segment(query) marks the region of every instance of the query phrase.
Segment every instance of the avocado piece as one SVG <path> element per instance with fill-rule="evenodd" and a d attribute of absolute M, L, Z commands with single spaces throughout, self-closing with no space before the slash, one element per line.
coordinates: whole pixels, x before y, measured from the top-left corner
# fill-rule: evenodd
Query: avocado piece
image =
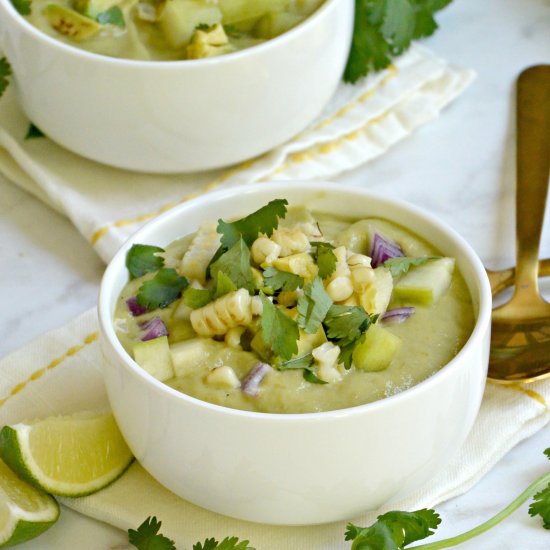
<path fill-rule="evenodd" d="M 430 260 L 425 264 L 412 268 L 398 280 L 394 287 L 394 291 L 393 298 L 397 301 L 407 304 L 429 306 L 437 302 L 442 295 L 447 291 L 451 283 L 455 262 L 453 258 L 442 258 L 440 259 Z"/>
<path fill-rule="evenodd" d="M 377 325 L 371 325 L 368 329 L 365 334 L 364 340 L 356 345 L 352 355 L 352 360 L 355 368 L 369 372 L 374 372 L 383 370 L 387 368 L 400 348 L 402 343 L 400 338 L 387 330 Z"/>
<path fill-rule="evenodd" d="M 78 13 L 78 12 L 57 4 L 49 4 L 42 10 L 45 17 L 53 29 L 77 42 L 83 41 L 90 38 L 95 35 L 101 30 L 102 26 L 95 21 Z"/>
<path fill-rule="evenodd" d="M 169 45 L 175 49 L 180 49 L 189 43 L 197 27 L 210 26 L 220 23 L 222 18 L 221 12 L 218 6 L 214 4 L 209 4 L 199 0 L 166 0 L 161 7 L 157 20 L 158 25 L 165 37 Z"/>
<path fill-rule="evenodd" d="M 145 370 L 154 377 L 162 382 L 174 377 L 174 372 L 167 335 L 162 337 L 135 343 L 132 349 L 134 360 Z"/>
<path fill-rule="evenodd" d="M 72 7 L 78 12 L 88 17 L 95 19 L 99 13 L 101 13 L 120 3 L 120 0 L 73 0 Z"/>

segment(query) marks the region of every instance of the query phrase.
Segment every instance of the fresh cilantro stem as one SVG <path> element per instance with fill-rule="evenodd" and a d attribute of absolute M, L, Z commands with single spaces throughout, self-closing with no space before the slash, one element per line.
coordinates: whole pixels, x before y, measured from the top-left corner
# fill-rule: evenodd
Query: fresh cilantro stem
<path fill-rule="evenodd" d="M 509 516 L 543 487 L 550 483 L 550 473 L 542 476 L 533 482 L 517 497 L 507 506 L 494 516 L 485 522 L 472 529 L 454 537 L 449 538 L 434 542 L 412 547 L 409 550 L 437 550 L 452 547 L 465 542 L 489 530 L 501 522 Z"/>

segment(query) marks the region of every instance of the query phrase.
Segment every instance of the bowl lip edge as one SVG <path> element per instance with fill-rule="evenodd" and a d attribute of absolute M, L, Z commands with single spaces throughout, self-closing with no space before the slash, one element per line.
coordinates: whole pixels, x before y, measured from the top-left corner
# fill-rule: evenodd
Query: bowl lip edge
<path fill-rule="evenodd" d="M 138 70 L 142 69 L 163 70 L 174 69 L 185 70 L 186 66 L 189 70 L 218 65 L 228 65 L 232 62 L 237 62 L 243 58 L 260 55 L 265 51 L 276 47 L 280 44 L 284 48 L 284 43 L 289 41 L 300 33 L 307 33 L 310 27 L 314 25 L 333 5 L 350 0 L 325 0 L 315 11 L 294 27 L 280 35 L 250 47 L 227 54 L 202 59 L 188 60 L 140 60 L 114 57 L 89 51 L 58 40 L 33 25 L 21 14 L 15 8 L 10 0 L 0 0 L 0 4 L 5 4 L 5 9 L 12 16 L 12 20 L 35 39 L 43 42 L 67 55 L 100 64 L 114 65 L 116 67 L 124 67 L 129 70 Z"/>
<path fill-rule="evenodd" d="M 394 403 L 416 398 L 417 394 L 426 391 L 440 380 L 452 375 L 454 365 L 470 352 L 471 348 L 483 342 L 490 330 L 490 325 L 492 302 L 489 280 L 482 262 L 470 244 L 453 228 L 426 210 L 404 200 L 391 198 L 364 188 L 323 180 L 289 180 L 285 181 L 262 182 L 261 188 L 269 186 L 274 190 L 292 187 L 319 192 L 342 192 L 369 197 L 410 212 L 414 215 L 427 221 L 459 247 L 462 255 L 474 272 L 479 302 L 473 330 L 465 343 L 456 355 L 432 375 L 404 391 L 372 402 L 345 408 L 318 412 L 300 413 L 273 413 L 241 410 L 207 402 L 179 391 L 159 381 L 139 367 L 124 349 L 115 334 L 108 300 L 110 285 L 109 280 L 114 279 L 118 272 L 117 264 L 124 266 L 124 261 L 127 250 L 145 233 L 150 232 L 152 227 L 161 226 L 166 220 L 180 216 L 181 211 L 203 207 L 213 200 L 220 200 L 229 195 L 245 193 L 253 193 L 260 188 L 258 184 L 245 184 L 211 192 L 192 199 L 179 205 L 148 222 L 128 239 L 119 249 L 108 264 L 101 281 L 98 303 L 98 315 L 102 346 L 108 344 L 112 351 L 131 373 L 165 396 L 214 413 L 258 419 L 277 421 L 297 419 L 317 421 L 323 418 L 349 416 L 390 406 Z"/>

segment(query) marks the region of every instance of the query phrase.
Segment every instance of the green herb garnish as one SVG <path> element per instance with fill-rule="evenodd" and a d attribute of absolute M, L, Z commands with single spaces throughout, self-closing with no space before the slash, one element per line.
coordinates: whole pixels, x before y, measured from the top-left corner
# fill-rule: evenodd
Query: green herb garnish
<path fill-rule="evenodd" d="M 387 260 L 383 263 L 383 266 L 389 269 L 393 277 L 396 277 L 409 271 L 410 268 L 414 266 L 419 266 L 424 264 L 430 260 L 440 259 L 442 257 L 436 256 L 429 257 L 401 257 L 391 258 Z"/>
<path fill-rule="evenodd" d="M 352 43 L 344 76 L 344 81 L 354 83 L 369 72 L 383 69 L 390 64 L 392 58 L 399 55 L 410 47 L 412 40 L 432 35 L 438 27 L 433 15 L 449 4 L 452 0 L 355 0 L 355 16 Z"/>
<path fill-rule="evenodd" d="M 312 366 L 313 362 L 313 357 L 310 351 L 302 356 L 279 363 L 274 365 L 279 370 L 289 370 L 304 369 L 308 369 Z"/>
<path fill-rule="evenodd" d="M 273 293 L 280 290 L 285 291 L 293 291 L 300 287 L 303 287 L 304 283 L 304 279 L 298 275 L 291 273 L 277 270 L 273 267 L 268 267 L 263 271 L 264 282 L 265 286 L 269 288 Z"/>
<path fill-rule="evenodd" d="M 28 127 L 27 132 L 24 138 L 26 140 L 38 138 L 45 137 L 45 134 L 36 126 L 32 123 L 30 123 Z"/>
<path fill-rule="evenodd" d="M 2 96 L 6 89 L 9 84 L 9 78 L 8 78 L 11 74 L 11 67 L 9 63 L 5 57 L 1 57 L 0 60 L 0 97 Z"/>
<path fill-rule="evenodd" d="M 140 244 L 134 244 L 127 253 L 126 258 L 126 266 L 132 279 L 143 276 L 147 273 L 156 271 L 164 266 L 164 257 L 157 255 L 165 250 L 156 246 Z"/>
<path fill-rule="evenodd" d="M 313 334 L 317 332 L 332 304 L 332 300 L 326 292 L 323 285 L 322 281 L 318 276 L 312 282 L 304 287 L 304 294 L 298 300 L 297 306 L 298 312 L 298 324 L 307 334 Z"/>
<path fill-rule="evenodd" d="M 335 247 L 329 243 L 323 242 L 312 242 L 311 244 L 316 247 L 313 257 L 319 269 L 318 274 L 321 279 L 325 279 L 334 273 L 337 262 L 337 258 L 333 251 Z"/>
<path fill-rule="evenodd" d="M 177 299 L 183 290 L 188 286 L 188 282 L 186 278 L 178 275 L 175 269 L 169 268 L 161 268 L 152 279 L 143 283 L 140 288 L 136 296 L 137 302 L 140 306 L 147 308 L 149 310 L 153 310 L 159 308 L 164 308 Z"/>
<path fill-rule="evenodd" d="M 137 530 L 131 529 L 128 530 L 128 535 L 129 543 L 136 547 L 139 550 L 176 550 L 175 542 L 159 533 L 162 522 L 157 520 L 155 516 L 149 517 L 139 526 Z"/>
<path fill-rule="evenodd" d="M 218 279 L 218 273 L 221 272 L 230 279 L 236 288 L 245 288 L 252 293 L 255 287 L 254 280 L 250 263 L 250 250 L 242 238 L 240 238 L 210 266 L 210 274 L 214 279 Z"/>
<path fill-rule="evenodd" d="M 234 291 L 237 290 L 237 287 L 231 278 L 219 269 L 216 273 L 216 279 L 214 299 Z"/>
<path fill-rule="evenodd" d="M 262 314 L 260 320 L 263 340 L 266 345 L 270 346 L 275 355 L 279 357 L 284 361 L 288 360 L 298 352 L 298 345 L 299 333 L 298 324 L 282 311 L 278 308 L 267 298 L 263 292 L 259 292 L 263 308 Z"/>
<path fill-rule="evenodd" d="M 108 9 L 97 14 L 96 19 L 99 23 L 104 25 L 108 24 L 124 28 L 125 24 L 124 16 L 121 10 L 118 6 L 113 6 Z"/>
<path fill-rule="evenodd" d="M 183 293 L 182 299 L 185 304 L 192 309 L 197 309 L 202 307 L 208 304 L 213 299 L 212 294 L 210 290 L 206 289 L 199 289 L 191 287 L 187 287 Z"/>
<path fill-rule="evenodd" d="M 325 381 L 317 377 L 317 376 L 311 368 L 309 369 L 305 369 L 303 375 L 304 379 L 309 382 L 311 383 L 318 384 L 325 384 L 329 383 Z"/>
<path fill-rule="evenodd" d="M 21 15 L 30 15 L 31 13 L 31 1 L 29 0 L 11 0 L 14 7 Z"/>
<path fill-rule="evenodd" d="M 238 537 L 227 537 L 220 542 L 219 542 L 213 538 L 207 539 L 202 543 L 197 543 L 193 546 L 193 550 L 255 550 L 255 548 L 251 547 L 248 540 L 239 541 Z"/>
<path fill-rule="evenodd" d="M 529 513 L 532 517 L 539 516 L 543 519 L 543 528 L 550 529 L 550 472 L 540 477 L 532 483 L 515 499 L 506 507 L 490 519 L 470 530 L 456 536 L 438 541 L 419 545 L 412 547 L 408 545 L 432 535 L 440 523 L 439 515 L 433 510 L 429 509 L 420 510 L 413 512 L 403 512 L 395 511 L 379 516 L 374 524 L 365 528 L 358 527 L 350 523 L 347 528 L 345 539 L 353 542 L 350 550 L 438 550 L 459 545 L 487 531 L 505 519 L 530 498 L 534 499 L 529 508 Z M 543 452 L 550 460 L 550 447 Z"/>
<path fill-rule="evenodd" d="M 222 235 L 221 240 L 222 247 L 229 249 L 242 238 L 245 243 L 250 247 L 260 234 L 264 234 L 269 237 L 278 226 L 279 218 L 283 218 L 286 216 L 288 200 L 284 199 L 276 199 L 271 201 L 266 205 L 242 219 L 232 222 L 226 222 L 220 219 L 218 222 L 217 231 Z"/>

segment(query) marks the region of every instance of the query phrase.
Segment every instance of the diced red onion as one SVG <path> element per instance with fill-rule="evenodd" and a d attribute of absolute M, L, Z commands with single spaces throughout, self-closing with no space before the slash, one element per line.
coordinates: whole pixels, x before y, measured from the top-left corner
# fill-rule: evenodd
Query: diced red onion
<path fill-rule="evenodd" d="M 147 312 L 148 310 L 137 302 L 137 298 L 136 296 L 132 296 L 126 300 L 126 304 L 133 317 L 141 315 Z"/>
<path fill-rule="evenodd" d="M 242 382 L 241 388 L 244 393 L 252 397 L 256 397 L 259 393 L 259 385 L 263 379 L 272 368 L 268 363 L 258 363 L 251 369 Z"/>
<path fill-rule="evenodd" d="M 388 310 L 381 316 L 381 321 L 395 323 L 401 323 L 408 319 L 415 311 L 415 307 L 401 307 Z"/>
<path fill-rule="evenodd" d="M 141 325 L 141 327 L 145 332 L 141 339 L 143 341 L 145 341 L 168 335 L 168 331 L 166 326 L 160 317 L 156 316 Z"/>
<path fill-rule="evenodd" d="M 369 254 L 371 258 L 371 264 L 373 268 L 383 264 L 388 259 L 405 256 L 401 248 L 398 244 L 384 237 L 378 233 L 374 233 Z"/>

